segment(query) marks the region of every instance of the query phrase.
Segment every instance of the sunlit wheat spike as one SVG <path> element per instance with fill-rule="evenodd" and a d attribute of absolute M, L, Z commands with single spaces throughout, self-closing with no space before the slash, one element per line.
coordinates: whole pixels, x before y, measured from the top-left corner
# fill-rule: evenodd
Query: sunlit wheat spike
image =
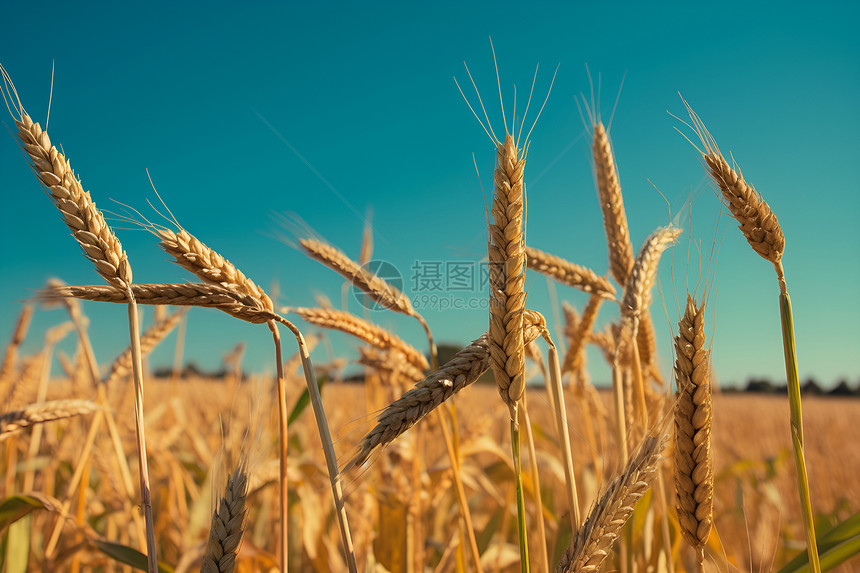
<path fill-rule="evenodd" d="M 402 353 L 408 362 L 423 371 L 429 367 L 429 363 L 423 354 L 401 339 L 383 328 L 359 318 L 349 313 L 332 309 L 291 307 L 284 310 L 297 314 L 307 322 L 324 328 L 335 329 L 352 335 L 374 346 L 384 349 L 395 349 Z"/>
<path fill-rule="evenodd" d="M 31 404 L 20 409 L 0 415 L 0 442 L 16 431 L 38 424 L 88 414 L 100 409 L 99 405 L 92 401 L 75 399 L 77 400 L 57 400 Z"/>
<path fill-rule="evenodd" d="M 194 306 L 216 308 L 244 321 L 256 324 L 266 323 L 271 320 L 276 320 L 278 316 L 266 308 L 265 304 L 257 298 L 221 286 L 203 283 L 188 283 L 176 284 L 167 283 L 163 284 L 134 284 L 131 288 L 138 304 L 161 305 Z M 84 286 L 60 286 L 43 289 L 38 296 L 43 300 L 61 297 L 72 297 L 85 300 L 118 303 L 126 302 L 124 294 L 114 289 L 98 285 L 86 285 Z"/>
<path fill-rule="evenodd" d="M 488 333 L 486 333 L 458 352 L 436 372 L 420 381 L 400 398 L 388 406 L 379 417 L 377 425 L 360 441 L 357 452 L 345 466 L 344 472 L 361 465 L 378 449 L 390 443 L 450 397 L 476 381 L 490 366 Z M 527 310 L 524 314 L 526 324 L 524 330 L 525 337 L 524 342 L 526 346 L 546 331 L 546 323 L 542 315 L 538 312 Z"/>
<path fill-rule="evenodd" d="M 307 255 L 342 275 L 354 285 L 365 293 L 375 302 L 386 308 L 411 316 L 417 315 L 409 298 L 398 289 L 366 268 L 353 261 L 344 253 L 337 248 L 315 239 L 305 238 L 298 241 Z"/>
<path fill-rule="evenodd" d="M 227 477 L 227 483 L 224 494 L 220 499 L 218 508 L 213 514 L 210 531 L 201 567 L 201 573 L 230 573 L 234 571 L 236 558 L 243 535 L 246 515 L 245 505 L 248 488 L 248 475 L 245 463 L 241 463 L 235 472 Z"/>
<path fill-rule="evenodd" d="M 785 237 L 776 216 L 754 187 L 747 182 L 737 166 L 729 163 L 721 153 L 715 141 L 699 117 L 682 98 L 697 134 L 704 148 L 701 152 L 710 175 L 719 188 L 732 216 L 739 222 L 739 228 L 750 245 L 759 255 L 774 264 L 778 273 L 785 248 Z"/>
<path fill-rule="evenodd" d="M 675 339 L 675 376 L 678 388 L 674 410 L 675 430 L 674 462 L 678 517 L 682 533 L 686 541 L 696 549 L 700 564 L 704 561 L 704 550 L 713 522 L 713 463 L 711 451 L 711 432 L 712 398 L 709 376 L 710 360 L 708 351 L 705 347 L 704 316 L 704 305 L 698 308 L 695 300 L 688 295 L 685 312 L 679 323 L 679 332 Z"/>
<path fill-rule="evenodd" d="M 592 270 L 586 267 L 572 263 L 562 258 L 531 247 L 526 247 L 527 262 L 528 268 L 550 277 L 558 282 L 589 293 L 594 293 L 606 298 L 613 299 L 616 291 L 610 282 Z"/>
<path fill-rule="evenodd" d="M 492 221 L 489 226 L 489 257 L 490 307 L 489 348 L 493 371 L 501 396 L 508 406 L 512 420 L 517 421 L 517 404 L 525 389 L 525 357 L 523 341 L 523 312 L 525 308 L 525 248 L 523 236 L 524 194 L 523 178 L 525 163 L 524 150 L 517 148 L 511 135 L 507 134 L 504 143 L 498 145 L 496 151 L 495 183 L 492 206 Z"/>
<path fill-rule="evenodd" d="M 81 182 L 72 169 L 68 160 L 52 143 L 48 133 L 32 120 L 18 100 L 14 86 L 9 79 L 5 69 L 0 68 L 3 75 L 5 89 L 3 95 L 11 109 L 23 150 L 30 161 L 31 168 L 51 200 L 60 212 L 62 217 L 87 258 L 93 263 L 98 273 L 110 284 L 124 291 L 132 282 L 132 271 L 126 254 L 120 242 L 107 224 L 101 211 L 97 209 L 88 192 L 83 189 Z"/>
<path fill-rule="evenodd" d="M 600 570 L 601 565 L 611 551 L 612 547 L 639 500 L 647 491 L 655 475 L 656 468 L 667 437 L 661 430 L 658 435 L 646 436 L 632 455 L 623 471 L 614 478 L 591 510 L 585 522 L 576 533 L 570 545 L 556 568 L 556 573 L 590 572 L 595 573 Z"/>
<path fill-rule="evenodd" d="M 623 199 L 617 170 L 609 137 L 602 123 L 598 120 L 593 127 L 594 131 L 592 147 L 598 196 L 603 218 L 609 256 L 610 272 L 617 282 L 622 285 L 626 282 L 634 261 L 633 251 Z"/>
<path fill-rule="evenodd" d="M 621 311 L 626 323 L 631 323 L 640 319 L 644 310 L 650 306 L 651 300 L 651 290 L 655 282 L 660 259 L 662 254 L 682 232 L 681 228 L 670 226 L 659 228 L 646 239 L 641 248 L 627 279 L 621 304 Z"/>
<path fill-rule="evenodd" d="M 415 382 L 423 380 L 425 373 L 407 361 L 401 353 L 395 349 L 385 350 L 372 346 L 362 346 L 358 348 L 359 354 L 358 363 L 375 369 L 382 372 L 388 372 L 402 376 L 408 380 Z"/>
<path fill-rule="evenodd" d="M 192 273 L 205 282 L 236 290 L 260 300 L 268 311 L 273 311 L 273 303 L 265 292 L 230 262 L 184 229 L 180 229 L 176 232 L 168 228 L 151 225 L 145 227 L 159 238 L 161 248 L 175 259 L 176 263 Z"/>
<path fill-rule="evenodd" d="M 596 294 L 592 294 L 588 301 L 581 317 L 577 323 L 569 338 L 570 344 L 561 366 L 561 370 L 562 374 L 569 372 L 576 374 L 584 367 L 585 357 L 585 347 L 596 321 L 601 306 L 604 299 Z"/>

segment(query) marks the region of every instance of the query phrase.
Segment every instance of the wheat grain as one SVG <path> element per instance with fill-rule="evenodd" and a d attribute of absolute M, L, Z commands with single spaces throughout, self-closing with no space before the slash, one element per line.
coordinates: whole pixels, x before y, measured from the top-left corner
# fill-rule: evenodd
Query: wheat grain
<path fill-rule="evenodd" d="M 91 413 L 101 408 L 90 400 L 75 400 L 56 400 L 27 405 L 21 409 L 0 415 L 0 440 L 4 440 L 14 432 L 34 425 Z"/>
<path fill-rule="evenodd" d="M 227 483 L 224 494 L 220 499 L 218 509 L 213 513 L 210 531 L 201 567 L 201 573 L 229 573 L 235 570 L 235 561 L 243 535 L 246 515 L 245 502 L 248 489 L 248 474 L 244 463 L 240 463 L 235 472 L 227 478 Z"/>
<path fill-rule="evenodd" d="M 695 548 L 701 564 L 704 560 L 704 550 L 713 522 L 713 465 L 710 436 L 712 403 L 709 379 L 709 353 L 705 347 L 704 320 L 704 305 L 697 307 L 696 301 L 688 295 L 686 309 L 679 323 L 679 333 L 675 340 L 675 376 L 678 388 L 674 410 L 675 430 L 674 461 L 678 519 L 685 541 Z"/>
<path fill-rule="evenodd" d="M 406 360 L 402 353 L 394 349 L 389 350 L 385 350 L 372 346 L 361 346 L 358 350 L 360 355 L 357 362 L 381 372 L 393 373 L 403 377 L 412 382 L 416 382 L 422 380 L 425 376 L 423 371 L 422 371 Z"/>
<path fill-rule="evenodd" d="M 562 374 L 569 372 L 572 373 L 578 377 L 579 373 L 584 370 L 586 357 L 585 350 L 585 345 L 594 326 L 600 308 L 604 299 L 596 294 L 592 294 L 587 303 L 582 315 L 570 337 L 570 345 L 566 354 L 563 360 L 561 370 Z"/>
<path fill-rule="evenodd" d="M 616 291 L 610 282 L 590 269 L 570 262 L 562 258 L 531 247 L 526 247 L 526 259 L 528 268 L 550 277 L 558 282 L 589 293 L 593 293 L 605 298 L 613 299 Z"/>
<path fill-rule="evenodd" d="M 614 478 L 592 509 L 583 525 L 579 528 L 556 569 L 557 573 L 596 572 L 609 554 L 615 541 L 619 537 L 622 528 L 632 513 L 636 504 L 649 488 L 655 474 L 660 453 L 665 443 L 666 435 L 660 431 L 658 435 L 646 436 L 631 457 L 623 471 Z"/>

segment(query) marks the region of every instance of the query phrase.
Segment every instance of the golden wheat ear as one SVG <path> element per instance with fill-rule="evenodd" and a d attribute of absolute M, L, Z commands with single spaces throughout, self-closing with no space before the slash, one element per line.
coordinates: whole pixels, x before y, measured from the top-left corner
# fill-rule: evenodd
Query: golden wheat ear
<path fill-rule="evenodd" d="M 704 320 L 704 304 L 700 308 L 689 294 L 686 307 L 678 326 L 678 334 L 675 338 L 675 376 L 678 388 L 674 410 L 675 434 L 674 456 L 675 484 L 679 522 L 684 539 L 696 550 L 699 563 L 704 563 L 704 547 L 707 542 L 713 522 L 713 495 L 714 481 L 711 443 L 712 392 L 709 380 L 710 358 L 705 345 Z"/>

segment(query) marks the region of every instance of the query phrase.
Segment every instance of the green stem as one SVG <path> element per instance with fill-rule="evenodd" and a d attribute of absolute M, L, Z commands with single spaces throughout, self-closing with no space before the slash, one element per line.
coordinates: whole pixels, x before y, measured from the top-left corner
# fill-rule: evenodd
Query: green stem
<path fill-rule="evenodd" d="M 780 311 L 790 407 L 790 421 L 801 508 L 811 566 L 814 573 L 820 573 L 820 567 L 807 474 L 803 445 L 803 431 L 801 401 L 791 303 L 787 290 L 781 288 L 780 301 Z"/>
<path fill-rule="evenodd" d="M 518 530 L 521 561 L 521 569 L 522 573 L 530 573 L 529 562 L 528 543 L 525 516 L 525 510 L 524 495 L 521 474 L 521 463 L 520 448 L 519 425 L 515 420 L 511 420 L 511 437 L 515 479 L 518 521 Z"/>

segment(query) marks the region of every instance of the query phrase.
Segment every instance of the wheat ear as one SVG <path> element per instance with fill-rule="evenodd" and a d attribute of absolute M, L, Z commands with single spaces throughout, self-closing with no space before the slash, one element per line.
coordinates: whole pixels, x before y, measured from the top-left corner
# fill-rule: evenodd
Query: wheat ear
<path fill-rule="evenodd" d="M 633 265 L 634 257 L 618 174 L 609 137 L 602 123 L 598 120 L 593 127 L 594 131 L 592 148 L 598 197 L 603 215 L 604 226 L 607 239 L 610 269 L 612 275 L 619 284 L 624 284 Z"/>
<path fill-rule="evenodd" d="M 89 193 L 84 190 L 80 181 L 73 171 L 67 158 L 52 144 L 47 132 L 27 114 L 17 97 L 14 87 L 5 69 L 0 68 L 9 93 L 3 92 L 5 101 L 13 106 L 11 110 L 17 129 L 17 133 L 32 169 L 46 193 L 58 209 L 84 254 L 95 266 L 98 273 L 110 284 L 123 291 L 132 283 L 132 271 L 126 254 L 120 242 L 106 223 L 102 213 L 95 205 Z"/>
<path fill-rule="evenodd" d="M 222 286 L 202 283 L 190 283 L 174 284 L 134 284 L 131 288 L 137 302 L 141 304 L 152 305 L 198 306 L 218 309 L 244 321 L 256 324 L 265 323 L 276 318 L 276 314 L 267 310 L 259 299 Z M 125 295 L 115 289 L 101 285 L 68 286 L 64 285 L 43 289 L 39 294 L 40 300 L 50 300 L 54 298 L 72 297 L 84 300 L 118 303 L 126 302 Z"/>
<path fill-rule="evenodd" d="M 523 320 L 522 315 L 525 308 L 524 276 L 525 270 L 525 247 L 523 237 L 524 192 L 523 181 L 525 162 L 524 150 L 517 149 L 512 135 L 506 133 L 505 142 L 497 144 L 496 153 L 495 185 L 492 206 L 492 221 L 489 227 L 489 246 L 490 310 L 489 349 L 494 376 L 503 400 L 508 406 L 512 420 L 516 423 L 517 403 L 523 394 L 525 386 L 524 366 Z"/>
<path fill-rule="evenodd" d="M 597 572 L 603 562 L 609 554 L 615 541 L 619 537 L 622 528 L 632 513 L 636 504 L 648 489 L 655 475 L 660 454 L 663 449 L 667 436 L 661 430 L 658 435 L 646 436 L 632 455 L 623 471 L 612 481 L 591 510 L 583 525 L 579 528 L 556 569 L 557 573 Z"/>
<path fill-rule="evenodd" d="M 526 246 L 526 257 L 528 268 L 550 277 L 558 282 L 589 293 L 593 293 L 605 298 L 613 299 L 616 291 L 609 281 L 592 270 L 586 267 L 572 263 L 560 257 Z"/>
<path fill-rule="evenodd" d="M 332 309 L 293 307 L 284 310 L 297 314 L 308 323 L 325 328 L 335 329 L 352 335 L 372 345 L 382 349 L 394 349 L 402 353 L 410 364 L 422 370 L 426 370 L 429 365 L 424 355 L 395 335 L 384 329 L 346 312 Z"/>
<path fill-rule="evenodd" d="M 213 512 L 211 527 L 201 567 L 201 573 L 232 573 L 235 568 L 235 561 L 243 535 L 246 515 L 247 511 L 245 505 L 248 488 L 248 471 L 243 461 L 232 475 L 228 475 L 224 495 L 220 498 L 217 510 Z"/>
<path fill-rule="evenodd" d="M 18 351 L 27 333 L 34 309 L 33 304 L 28 304 L 24 306 L 19 314 L 11 339 L 7 347 L 2 364 L 0 367 L 0 395 L 8 395 L 9 386 L 12 384 L 17 373 Z"/>
<path fill-rule="evenodd" d="M 438 366 L 437 361 L 437 350 L 432 333 L 428 324 L 422 315 L 415 310 L 409 298 L 397 288 L 367 269 L 367 267 L 355 262 L 339 249 L 316 239 L 306 238 L 300 240 L 300 245 L 308 256 L 337 272 L 366 294 L 375 302 L 386 308 L 415 318 L 421 325 L 427 337 L 430 350 L 431 363 L 434 368 Z M 368 241 L 364 240 L 362 246 L 362 259 L 370 256 L 367 247 Z M 365 229 L 365 239 L 370 236 L 370 247 L 372 250 L 372 237 Z"/>
<path fill-rule="evenodd" d="M 396 401 L 386 407 L 378 419 L 377 425 L 361 439 L 357 451 L 344 467 L 344 472 L 363 464 L 374 452 L 390 443 L 432 411 L 459 391 L 475 382 L 490 366 L 488 332 L 460 351 L 437 371 L 419 382 Z M 528 310 L 523 314 L 527 324 L 524 330 L 526 344 L 531 343 L 546 330 L 546 323 L 542 315 L 537 312 Z"/>
<path fill-rule="evenodd" d="M 674 409 L 675 431 L 674 457 L 675 485 L 679 523 L 685 540 L 696 550 L 699 563 L 704 563 L 704 550 L 713 522 L 713 463 L 711 451 L 711 420 L 712 404 L 709 377 L 710 360 L 708 351 L 705 347 L 704 318 L 704 305 L 698 307 L 695 300 L 688 295 L 685 312 L 678 325 L 679 333 L 675 338 L 675 376 L 678 388 Z"/>
<path fill-rule="evenodd" d="M 720 189 L 726 205 L 739 224 L 739 228 L 750 245 L 759 255 L 772 263 L 776 269 L 778 276 L 782 281 L 782 268 L 781 261 L 785 248 L 785 237 L 775 214 L 751 184 L 747 183 L 737 166 L 733 166 L 724 158 L 715 141 L 699 117 L 682 97 L 684 104 L 693 123 L 693 127 L 705 150 L 699 149 L 711 177 Z"/>
<path fill-rule="evenodd" d="M 57 400 L 31 404 L 17 410 L 0 415 L 0 442 L 15 432 L 37 424 L 88 414 L 99 410 L 100 406 L 90 400 L 79 400 Z"/>
<path fill-rule="evenodd" d="M 180 228 L 175 232 L 168 228 L 151 225 L 145 227 L 160 239 L 160 247 L 167 253 L 174 257 L 176 263 L 197 276 L 202 280 L 207 283 L 221 286 L 254 297 L 262 302 L 265 309 L 269 311 L 273 310 L 273 303 L 269 297 L 264 291 L 226 259 L 203 243 L 184 229 Z"/>

